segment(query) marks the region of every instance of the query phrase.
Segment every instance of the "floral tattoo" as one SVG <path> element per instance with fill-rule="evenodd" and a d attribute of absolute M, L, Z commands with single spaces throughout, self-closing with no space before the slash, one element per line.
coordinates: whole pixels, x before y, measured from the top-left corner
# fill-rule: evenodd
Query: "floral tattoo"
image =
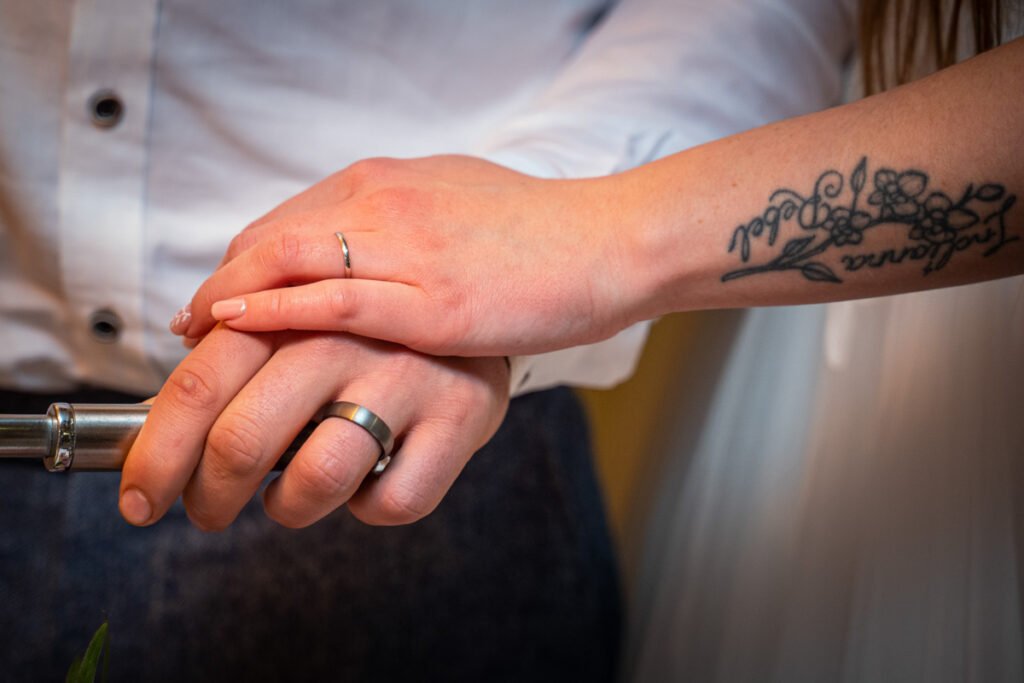
<path fill-rule="evenodd" d="M 830 267 L 817 258 L 824 253 L 843 250 L 840 261 L 845 272 L 909 262 L 923 262 L 923 275 L 942 270 L 958 252 L 981 250 L 984 257 L 990 256 L 1007 244 L 1019 240 L 1019 236 L 1006 234 L 1005 216 L 1016 202 L 1016 196 L 1008 193 L 1003 185 L 992 183 L 968 186 L 957 201 L 941 191 L 929 190 L 929 177 L 920 170 L 912 169 L 900 172 L 885 168 L 876 171 L 873 178 L 874 190 L 866 191 L 867 157 L 857 164 L 849 178 L 849 191 L 844 193 L 845 177 L 836 170 L 825 171 L 817 180 L 809 196 L 785 188 L 774 191 L 763 214 L 736 228 L 727 249 L 730 253 L 738 251 L 742 264 L 749 264 L 755 239 L 774 247 L 782 226 L 794 222 L 801 231 L 800 236 L 790 239 L 765 262 L 731 271 L 722 276 L 723 282 L 759 273 L 792 270 L 811 281 L 837 283 L 844 282 Z M 860 249 L 866 233 L 877 228 L 905 230 L 907 243 L 901 247 L 872 251 Z"/>

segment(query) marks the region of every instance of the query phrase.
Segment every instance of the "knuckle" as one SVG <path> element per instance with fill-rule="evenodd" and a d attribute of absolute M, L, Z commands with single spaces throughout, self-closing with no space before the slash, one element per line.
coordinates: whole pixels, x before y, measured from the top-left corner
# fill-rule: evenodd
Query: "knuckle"
<path fill-rule="evenodd" d="M 213 426 L 207 438 L 205 458 L 209 458 L 212 465 L 224 474 L 234 478 L 248 478 L 262 474 L 264 436 L 257 422 L 251 418 L 240 414 L 223 419 Z"/>
<path fill-rule="evenodd" d="M 279 319 L 288 314 L 288 304 L 283 291 L 275 289 L 268 292 L 264 295 L 263 307 L 267 315 L 272 319 Z"/>
<path fill-rule="evenodd" d="M 286 269 L 294 268 L 301 259 L 304 247 L 302 240 L 299 236 L 289 232 L 282 232 L 277 234 L 268 246 L 263 258 L 263 266 L 279 269 Z"/>
<path fill-rule="evenodd" d="M 324 304 L 330 318 L 334 320 L 343 320 L 349 315 L 354 308 L 355 302 L 355 295 L 351 290 L 347 292 L 342 287 L 327 287 L 324 294 Z"/>
<path fill-rule="evenodd" d="M 338 335 L 326 333 L 315 333 L 301 339 L 298 343 L 302 348 L 303 354 L 308 358 L 322 361 L 337 358 L 339 353 L 349 345 L 346 339 Z"/>
<path fill-rule="evenodd" d="M 453 247 L 451 234 L 447 230 L 448 212 L 440 209 L 441 202 L 429 193 L 423 190 L 413 190 L 408 193 L 413 196 L 407 200 L 414 202 L 423 209 L 429 209 L 432 220 L 423 220 L 413 223 L 407 227 L 411 242 L 415 244 L 416 249 L 432 260 L 445 257 L 446 252 L 450 251 Z M 460 278 L 465 274 L 459 271 Z M 449 283 L 454 279 L 448 278 Z"/>
<path fill-rule="evenodd" d="M 379 179 L 388 172 L 393 165 L 393 160 L 382 157 L 373 157 L 359 160 L 355 162 L 342 171 L 347 181 L 351 183 L 359 184 L 373 181 Z"/>
<path fill-rule="evenodd" d="M 369 379 L 382 388 L 397 390 L 411 382 L 430 381 L 435 375 L 433 364 L 437 362 L 403 346 L 384 342 L 370 342 L 373 346 L 373 353 L 378 362 L 366 365 L 360 373 L 362 377 Z"/>
<path fill-rule="evenodd" d="M 321 461 L 316 461 L 308 466 L 296 471 L 299 486 L 302 490 L 304 498 L 315 501 L 325 502 L 338 500 L 338 506 L 349 499 L 358 485 L 356 479 L 348 469 L 336 463 L 325 463 Z"/>
<path fill-rule="evenodd" d="M 439 411 L 439 420 L 445 425 L 454 430 L 464 429 L 473 421 L 480 406 L 486 405 L 486 397 L 481 397 L 468 388 L 464 393 L 458 396 L 454 396 L 445 402 Z"/>
<path fill-rule="evenodd" d="M 173 371 L 165 384 L 163 392 L 173 402 L 193 410 L 208 411 L 216 406 L 219 398 L 218 382 L 216 369 L 210 365 L 193 357 Z"/>
<path fill-rule="evenodd" d="M 376 215 L 388 218 L 401 218 L 403 222 L 411 217 L 430 214 L 431 205 L 430 195 L 421 189 L 407 186 L 392 185 L 373 192 L 366 199 L 368 209 Z"/>
<path fill-rule="evenodd" d="M 348 451 L 345 440 L 340 440 L 323 449 L 307 466 L 296 471 L 300 486 L 306 496 L 322 501 L 332 501 L 337 500 L 339 505 L 350 497 L 358 487 L 361 481 L 356 469 L 352 467 L 347 458 Z"/>
<path fill-rule="evenodd" d="M 421 378 L 426 382 L 431 382 L 436 379 L 438 364 L 437 358 L 426 356 L 396 345 L 383 349 L 387 354 L 386 361 L 380 371 L 389 373 L 384 376 L 397 388 L 407 384 L 414 378 Z"/>
<path fill-rule="evenodd" d="M 247 229 L 239 233 L 232 238 L 229 244 L 228 250 L 228 254 L 232 256 L 236 256 L 245 251 L 253 244 L 254 237 L 251 229 Z"/>

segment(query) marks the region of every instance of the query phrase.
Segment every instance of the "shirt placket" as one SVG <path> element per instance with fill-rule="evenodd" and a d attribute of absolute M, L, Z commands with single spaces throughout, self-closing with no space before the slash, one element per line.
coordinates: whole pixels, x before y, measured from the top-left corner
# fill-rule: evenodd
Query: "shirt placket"
<path fill-rule="evenodd" d="M 61 271 L 68 308 L 68 337 L 78 357 L 77 377 L 90 382 L 104 382 L 113 377 L 127 386 L 144 386 L 153 384 L 152 370 L 145 357 L 143 279 L 144 255 L 144 207 L 146 184 L 146 139 L 152 88 L 157 0 L 84 0 L 74 4 L 62 117 L 58 202 L 59 206 Z"/>

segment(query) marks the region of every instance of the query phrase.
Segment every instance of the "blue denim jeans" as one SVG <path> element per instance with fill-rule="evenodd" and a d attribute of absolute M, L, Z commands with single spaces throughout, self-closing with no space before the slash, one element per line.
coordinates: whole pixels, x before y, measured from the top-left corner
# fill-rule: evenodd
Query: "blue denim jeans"
<path fill-rule="evenodd" d="M 257 500 L 223 533 L 203 533 L 190 526 L 179 504 L 156 526 L 138 530 L 121 521 L 117 509 L 118 475 L 111 473 L 48 474 L 39 463 L 0 463 L 0 678 L 15 681 L 58 681 L 103 620 L 110 620 L 112 681 L 476 681 L 613 680 L 619 651 L 621 616 L 616 567 L 590 459 L 586 422 L 574 395 L 563 389 L 517 398 L 500 433 L 471 461 L 435 514 L 407 527 L 375 528 L 363 525 L 342 508 L 309 529 L 287 530 L 266 519 Z M 0 392 L 0 412 L 42 412 L 52 398 Z M 72 397 L 78 401 L 133 400 L 96 392 Z"/>

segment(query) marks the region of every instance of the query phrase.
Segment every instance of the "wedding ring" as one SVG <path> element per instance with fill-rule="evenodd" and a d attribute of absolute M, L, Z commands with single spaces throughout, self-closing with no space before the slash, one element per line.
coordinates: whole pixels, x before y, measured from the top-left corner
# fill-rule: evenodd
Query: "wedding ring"
<path fill-rule="evenodd" d="M 352 273 L 351 268 L 350 251 L 343 233 L 341 231 L 334 233 L 338 239 L 342 249 L 344 264 L 344 278 L 351 278 Z"/>
<path fill-rule="evenodd" d="M 381 452 L 377 462 L 373 469 L 374 474 L 381 474 L 389 464 L 394 446 L 394 437 L 392 431 L 382 419 L 370 410 L 358 404 L 346 401 L 337 401 L 326 407 L 323 412 L 323 419 L 330 417 L 335 417 L 350 421 L 367 431 L 377 442 L 380 447 Z"/>

